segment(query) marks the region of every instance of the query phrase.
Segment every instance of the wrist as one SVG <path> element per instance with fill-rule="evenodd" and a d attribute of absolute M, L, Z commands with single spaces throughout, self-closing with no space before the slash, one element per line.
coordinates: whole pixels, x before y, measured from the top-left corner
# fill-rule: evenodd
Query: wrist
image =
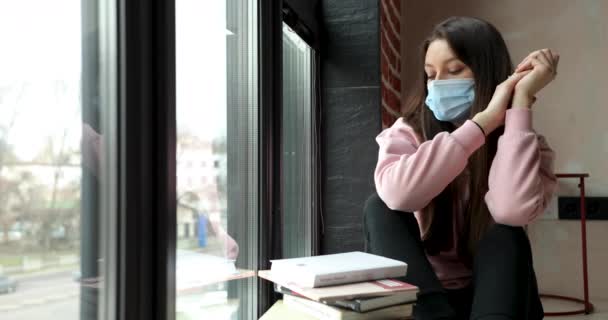
<path fill-rule="evenodd" d="M 536 99 L 533 95 L 526 93 L 518 93 L 516 92 L 513 97 L 512 102 L 512 108 L 531 108 Z"/>
<path fill-rule="evenodd" d="M 489 113 L 487 111 L 483 111 L 478 113 L 472 118 L 472 122 L 473 121 L 479 125 L 486 136 L 488 135 L 498 127 L 497 122 L 493 116 Z"/>

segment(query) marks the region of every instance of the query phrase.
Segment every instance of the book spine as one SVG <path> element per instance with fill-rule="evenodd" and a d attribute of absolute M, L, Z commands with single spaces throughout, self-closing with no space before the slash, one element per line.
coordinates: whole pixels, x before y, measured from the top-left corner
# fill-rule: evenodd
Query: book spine
<path fill-rule="evenodd" d="M 296 297 L 288 295 L 283 298 L 285 305 L 292 307 L 295 309 L 319 319 L 320 320 L 342 320 L 341 312 L 334 310 L 330 307 L 317 302 Z"/>
<path fill-rule="evenodd" d="M 298 293 L 283 286 L 276 284 L 274 286 L 274 290 L 275 292 L 280 294 L 293 296 L 297 297 L 306 298 L 306 297 Z"/>
<path fill-rule="evenodd" d="M 336 285 L 340 284 L 360 282 L 379 279 L 394 278 L 403 276 L 403 267 L 397 265 L 397 267 L 373 269 L 371 270 L 361 270 L 344 272 L 331 274 L 321 275 L 314 278 L 314 287 L 319 287 Z"/>
<path fill-rule="evenodd" d="M 327 304 L 334 306 L 349 309 L 358 313 L 361 313 L 360 303 L 358 301 L 354 300 L 338 300 L 329 303 Z"/>

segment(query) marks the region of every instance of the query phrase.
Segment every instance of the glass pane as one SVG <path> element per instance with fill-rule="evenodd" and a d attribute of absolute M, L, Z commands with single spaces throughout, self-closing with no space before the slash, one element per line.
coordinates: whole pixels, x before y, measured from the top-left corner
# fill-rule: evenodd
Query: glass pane
<path fill-rule="evenodd" d="M 101 2 L 73 0 L 66 1 L 21 0 L 17 1 L 0 1 L 0 41 L 7 50 L 0 50 L 0 319 L 97 319 L 103 313 L 102 290 L 105 286 L 102 249 L 108 224 L 103 210 L 111 208 L 106 190 L 111 190 L 108 166 L 113 164 L 113 155 L 109 138 L 114 132 L 112 89 L 102 84 L 110 81 L 107 70 L 115 70 L 109 63 L 110 49 L 101 35 L 110 36 L 110 30 L 99 30 Z"/>
<path fill-rule="evenodd" d="M 176 305 L 177 319 L 251 319 L 256 310 L 254 273 L 257 251 L 258 178 L 257 57 L 257 22 L 256 1 L 230 0 L 205 1 L 201 0 L 176 0 L 176 9 L 177 160 L 177 226 Z"/>
<path fill-rule="evenodd" d="M 282 210 L 284 218 L 283 233 L 283 258 L 304 256 L 312 255 L 312 223 L 313 201 L 312 195 L 313 159 L 312 144 L 313 140 L 312 129 L 313 114 L 312 69 L 311 60 L 313 51 L 297 34 L 284 24 L 283 29 L 283 108 L 282 139 L 282 186 L 283 193 Z"/>

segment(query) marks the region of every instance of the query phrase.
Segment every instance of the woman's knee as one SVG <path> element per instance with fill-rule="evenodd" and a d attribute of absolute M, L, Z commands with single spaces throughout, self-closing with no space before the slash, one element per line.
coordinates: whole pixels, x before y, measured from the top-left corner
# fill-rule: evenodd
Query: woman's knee
<path fill-rule="evenodd" d="M 364 223 L 363 228 L 365 239 L 365 245 L 366 251 L 384 256 L 402 260 L 404 255 L 408 254 L 423 244 L 420 239 L 420 233 L 417 221 L 415 217 L 412 213 L 393 210 L 387 207 L 378 195 L 374 194 L 367 199 L 364 208 Z"/>
<path fill-rule="evenodd" d="M 373 193 L 365 202 L 364 207 L 364 213 L 367 215 L 365 216 L 370 215 L 374 213 L 375 212 L 379 212 L 389 210 L 385 203 L 383 201 L 378 195 L 377 193 Z"/>
<path fill-rule="evenodd" d="M 504 241 L 516 243 L 527 242 L 527 236 L 525 231 L 523 227 L 518 227 L 501 224 L 496 223 L 489 228 L 485 236 L 487 238 L 496 241 Z"/>
<path fill-rule="evenodd" d="M 415 227 L 416 229 L 418 228 L 416 220 L 412 213 L 396 211 L 388 208 L 381 198 L 376 194 L 374 194 L 366 200 L 364 207 L 364 222 L 366 230 L 370 232 L 386 230 L 389 226 L 402 225 L 404 222 L 408 227 L 408 229 Z"/>
<path fill-rule="evenodd" d="M 377 193 L 373 193 L 366 201 L 364 207 L 364 214 L 366 218 L 372 220 L 390 217 L 396 214 L 400 214 L 405 213 L 399 211 L 391 210 L 378 195 Z"/>
<path fill-rule="evenodd" d="M 366 230 L 370 231 L 374 231 L 377 221 L 388 209 L 384 203 L 376 193 L 375 193 L 366 200 L 363 211 L 364 217 L 363 217 Z"/>
<path fill-rule="evenodd" d="M 531 257 L 531 250 L 529 241 L 526 233 L 523 227 L 517 227 L 500 224 L 493 224 L 488 230 L 481 240 L 478 247 L 478 254 L 493 252 L 493 254 L 497 254 L 501 253 L 506 254 L 511 254 L 521 258 L 527 257 Z"/>

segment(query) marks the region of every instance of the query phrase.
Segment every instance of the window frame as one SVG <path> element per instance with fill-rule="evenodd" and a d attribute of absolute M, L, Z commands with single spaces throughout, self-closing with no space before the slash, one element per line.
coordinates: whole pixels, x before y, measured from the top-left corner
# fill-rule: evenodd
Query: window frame
<path fill-rule="evenodd" d="M 311 243 L 312 255 L 317 255 L 321 253 L 321 244 L 324 228 L 322 206 L 322 168 L 321 145 L 322 141 L 321 114 L 322 110 L 321 87 L 321 43 L 323 39 L 323 35 L 320 30 L 321 24 L 320 0 L 314 0 L 302 1 L 298 0 L 283 0 L 281 9 L 282 21 L 290 28 L 306 43 L 312 48 L 311 64 L 312 94 L 312 121 L 313 139 L 311 147 L 313 152 L 311 185 L 313 189 L 312 194 L 313 206 L 311 220 Z M 278 165 L 277 174 L 279 184 L 282 167 Z M 314 20 L 306 20 L 301 17 L 313 17 Z M 276 89 L 282 92 L 282 82 Z M 282 114 L 277 121 L 281 122 Z M 277 136 L 282 137 L 280 130 Z M 282 203 L 277 203 L 278 209 Z M 280 240 L 283 234 L 278 234 Z M 279 57 L 276 61 L 283 61 Z M 281 150 L 276 151 L 281 155 Z"/>
<path fill-rule="evenodd" d="M 312 191 L 314 204 L 311 224 L 312 230 L 311 241 L 312 255 L 319 254 L 322 234 L 321 171 L 321 101 L 320 97 L 321 79 L 319 43 L 320 35 L 313 32 L 319 29 L 307 25 L 289 5 L 285 0 L 258 0 L 260 16 L 259 41 L 260 94 L 261 144 L 261 157 L 260 162 L 262 169 L 260 181 L 261 186 L 260 233 L 259 270 L 270 269 L 270 259 L 282 258 L 282 238 L 284 215 L 281 211 L 283 195 L 281 184 L 281 174 L 283 169 L 282 156 L 283 83 L 282 44 L 283 23 L 285 23 L 297 33 L 313 50 L 312 64 L 313 112 L 313 136 L 312 149 L 314 150 Z M 281 297 L 275 293 L 272 284 L 265 280 L 258 278 L 258 318 Z M 306 13 L 318 19 L 317 8 L 318 1 L 313 1 Z"/>
<path fill-rule="evenodd" d="M 117 0 L 118 92 L 118 144 L 116 152 L 118 156 L 117 221 L 117 264 L 115 306 L 116 319 L 128 320 L 139 319 L 175 319 L 176 190 L 175 147 L 176 136 L 175 95 L 175 0 Z"/>
<path fill-rule="evenodd" d="M 107 316 L 121 320 L 146 319 L 175 319 L 176 209 L 176 145 L 175 0 L 118 0 L 116 4 L 117 100 L 117 163 L 116 216 L 108 221 L 116 221 L 116 240 L 109 242 L 109 252 L 115 251 L 115 257 L 109 257 L 107 265 L 110 271 L 114 267 L 116 272 L 108 278 L 107 303 Z M 258 270 L 269 269 L 271 259 L 281 257 L 281 175 L 282 67 L 282 24 L 284 20 L 283 0 L 258 0 L 258 45 L 259 153 L 260 169 L 258 183 L 260 197 L 258 211 Z M 303 36 L 315 51 L 313 62 L 314 143 L 315 157 L 313 175 L 315 210 L 313 217 L 313 254 L 319 253 L 320 235 L 318 224 L 321 220 L 320 109 L 320 69 L 317 34 Z M 260 317 L 278 298 L 269 282 L 256 278 L 257 297 L 253 300 L 257 314 L 245 313 L 249 317 Z"/>
<path fill-rule="evenodd" d="M 282 87 L 282 0 L 258 0 L 259 12 L 259 38 L 258 47 L 260 107 L 260 151 L 260 162 L 261 166 L 260 179 L 260 213 L 258 270 L 270 269 L 270 259 L 280 258 L 281 252 L 280 240 L 282 219 L 280 210 L 281 206 L 281 185 L 280 181 L 281 163 L 281 151 Z M 257 318 L 261 316 L 278 298 L 271 283 L 257 277 L 258 287 L 258 311 Z"/>

